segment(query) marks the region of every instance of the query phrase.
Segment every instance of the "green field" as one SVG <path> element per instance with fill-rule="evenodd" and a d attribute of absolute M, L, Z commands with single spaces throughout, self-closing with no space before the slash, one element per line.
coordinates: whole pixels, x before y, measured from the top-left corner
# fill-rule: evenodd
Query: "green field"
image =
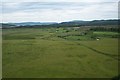
<path fill-rule="evenodd" d="M 11 29 L 3 29 L 3 38 L 2 45 L 3 45 L 2 49 L 3 55 L 2 53 L 3 65 L 3 78 L 110 78 L 114 77 L 118 75 L 118 64 L 120 59 L 118 57 L 118 38 L 112 37 L 114 36 L 118 36 L 119 34 L 115 32 L 96 32 L 87 31 L 89 32 L 84 31 L 71 29 L 67 28 L 15 28 Z M 96 40 L 96 37 L 100 37 L 100 40 Z"/>

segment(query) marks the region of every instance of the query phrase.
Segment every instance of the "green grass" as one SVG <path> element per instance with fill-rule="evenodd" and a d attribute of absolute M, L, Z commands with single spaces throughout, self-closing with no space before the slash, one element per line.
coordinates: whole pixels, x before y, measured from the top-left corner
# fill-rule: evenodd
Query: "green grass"
<path fill-rule="evenodd" d="M 98 50 L 111 54 L 118 55 L 118 39 L 114 38 L 101 38 L 101 40 L 97 41 L 83 41 L 82 43 L 97 50 Z M 116 46 L 116 47 L 115 48 L 115 46 Z"/>
<path fill-rule="evenodd" d="M 102 38 L 98 41 L 96 40 L 85 40 L 89 38 L 87 37 L 89 36 L 81 36 L 86 38 L 82 41 L 80 40 L 76 40 L 77 37 L 73 35 L 74 36 L 66 36 L 71 38 L 70 39 L 66 39 L 58 37 L 59 33 L 63 35 L 68 33 L 63 33 L 64 29 L 58 29 L 63 31 L 56 32 L 56 28 L 46 28 L 42 29 L 26 28 L 27 29 L 22 28 L 20 29 L 4 29 L 3 32 L 3 48 L 2 46 L 3 54 L 3 78 L 111 78 L 118 75 L 118 60 L 114 59 L 118 54 L 118 50 L 117 49 L 118 47 L 117 38 Z M 98 51 L 112 55 L 117 55 L 115 56 L 110 56 L 98 53 L 97 50 Z M 78 33 L 78 32 L 73 31 L 69 34 L 73 34 Z M 91 48 L 95 49 L 97 51 L 92 50 Z M 80 37 L 78 36 L 78 38 L 82 38 Z"/>
<path fill-rule="evenodd" d="M 71 40 L 77 40 L 75 41 L 79 40 L 82 41 L 87 41 L 85 40 L 89 41 L 87 40 L 94 40 L 89 36 L 67 36 L 66 39 Z"/>
<path fill-rule="evenodd" d="M 102 31 L 104 32 L 100 31 L 96 32 L 98 31 L 93 32 L 96 34 L 101 34 L 112 35 L 117 35 L 119 33 L 115 32 L 108 32 Z"/>
<path fill-rule="evenodd" d="M 102 37 L 110 37 L 115 38 L 120 37 L 120 34 L 117 32 L 111 32 L 99 31 L 98 32 L 96 31 L 92 33 L 94 34 L 94 35 Z"/>

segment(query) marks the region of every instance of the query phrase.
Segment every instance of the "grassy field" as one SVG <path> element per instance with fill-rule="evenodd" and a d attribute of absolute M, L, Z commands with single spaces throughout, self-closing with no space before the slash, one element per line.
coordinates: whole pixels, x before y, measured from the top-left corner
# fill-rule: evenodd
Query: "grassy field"
<path fill-rule="evenodd" d="M 85 33 L 84 31 L 64 28 L 20 28 L 16 29 L 3 29 L 3 43 L 2 41 L 3 48 L 2 46 L 3 55 L 2 60 L 3 58 L 3 78 L 110 78 L 114 77 L 118 75 L 118 64 L 119 60 L 118 56 L 118 40 L 119 39 L 110 37 L 111 36 L 109 35 L 114 36 L 118 35 L 118 33 L 112 32 L 91 32 Z M 99 39 L 101 40 L 97 40 L 91 36 L 96 35 L 101 38 Z"/>

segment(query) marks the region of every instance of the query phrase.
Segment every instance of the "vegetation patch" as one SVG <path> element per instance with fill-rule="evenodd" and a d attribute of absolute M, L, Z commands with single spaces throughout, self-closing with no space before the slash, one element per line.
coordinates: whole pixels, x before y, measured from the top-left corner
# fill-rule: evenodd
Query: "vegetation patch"
<path fill-rule="evenodd" d="M 77 27 L 75 28 L 71 26 L 72 27 L 62 27 L 38 28 L 21 28 L 7 29 L 3 29 L 3 38 L 2 45 L 3 45 L 2 49 L 3 55 L 2 53 L 3 63 L 3 74 L 2 74 L 4 78 L 49 78 L 99 78 L 111 78 L 117 75 L 118 75 L 118 62 L 120 62 L 118 59 L 118 39 L 117 37 L 113 38 L 112 36 L 114 36 L 119 35 L 114 31 L 98 31 L 90 30 L 90 27 Z"/>

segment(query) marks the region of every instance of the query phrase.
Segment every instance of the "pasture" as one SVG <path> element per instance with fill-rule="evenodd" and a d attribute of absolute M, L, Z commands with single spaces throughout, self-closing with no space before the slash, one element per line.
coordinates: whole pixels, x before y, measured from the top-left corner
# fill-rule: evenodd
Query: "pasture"
<path fill-rule="evenodd" d="M 14 28 L 12 29 L 3 29 L 2 52 L 3 52 L 2 56 L 3 62 L 3 78 L 110 78 L 114 77 L 118 75 L 118 64 L 120 59 L 117 57 L 119 56 L 118 51 L 118 38 L 112 36 L 118 36 L 119 34 L 115 32 L 96 32 L 85 30 L 70 28 Z M 96 40 L 97 37 L 100 37 L 100 40 Z"/>

